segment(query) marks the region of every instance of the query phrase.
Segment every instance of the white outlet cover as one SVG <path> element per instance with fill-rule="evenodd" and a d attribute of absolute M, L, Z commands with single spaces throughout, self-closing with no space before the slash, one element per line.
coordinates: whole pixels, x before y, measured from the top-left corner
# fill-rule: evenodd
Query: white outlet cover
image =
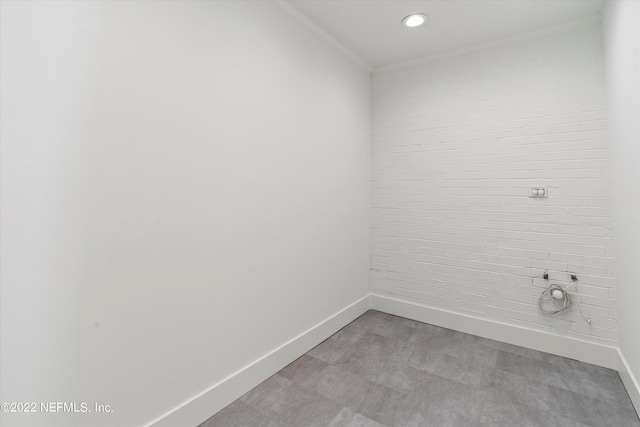
<path fill-rule="evenodd" d="M 530 187 L 529 193 L 529 197 L 532 198 L 547 198 L 548 196 L 548 188 L 546 187 Z"/>

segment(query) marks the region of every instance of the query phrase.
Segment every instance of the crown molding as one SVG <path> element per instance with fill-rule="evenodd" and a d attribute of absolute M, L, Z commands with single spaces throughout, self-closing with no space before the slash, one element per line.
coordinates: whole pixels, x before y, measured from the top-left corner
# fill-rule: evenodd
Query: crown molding
<path fill-rule="evenodd" d="M 272 3 L 277 6 L 287 15 L 299 23 L 312 33 L 325 42 L 335 48 L 348 58 L 359 65 L 367 71 L 371 73 L 374 69 L 340 42 L 334 38 L 300 11 L 287 0 L 272 0 Z"/>
<path fill-rule="evenodd" d="M 544 28 L 498 39 L 489 42 L 472 45 L 467 47 L 444 52 L 419 59 L 391 65 L 379 67 L 373 69 L 373 74 L 377 74 L 405 69 L 422 65 L 438 60 L 470 54 L 486 50 L 497 47 L 512 45 L 547 36 L 597 24 L 602 23 L 602 15 L 598 14 L 585 18 L 556 26 Z"/>

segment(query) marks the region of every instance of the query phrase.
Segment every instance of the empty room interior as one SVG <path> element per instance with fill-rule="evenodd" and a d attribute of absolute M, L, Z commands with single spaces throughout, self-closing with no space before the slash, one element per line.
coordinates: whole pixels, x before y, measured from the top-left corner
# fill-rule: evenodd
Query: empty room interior
<path fill-rule="evenodd" d="M 0 0 L 0 424 L 7 427 L 422 426 L 640 426 L 640 2 L 635 0 L 247 0 L 124 1 Z"/>

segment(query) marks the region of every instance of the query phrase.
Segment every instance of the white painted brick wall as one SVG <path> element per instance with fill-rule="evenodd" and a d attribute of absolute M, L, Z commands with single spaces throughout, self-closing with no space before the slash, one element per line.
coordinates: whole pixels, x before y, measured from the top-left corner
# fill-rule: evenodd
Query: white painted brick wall
<path fill-rule="evenodd" d="M 615 279 L 613 269 L 609 170 L 604 117 L 601 30 L 599 24 L 521 43 L 440 60 L 402 70 L 376 73 L 373 80 L 372 179 L 372 282 L 374 291 L 435 307 L 550 332 L 600 342 L 616 341 Z M 549 283 L 570 284 L 569 272 L 577 273 L 580 296 L 593 322 L 589 327 L 576 309 L 552 318 L 538 313 L 537 298 Z M 530 186 L 547 186 L 550 196 L 544 199 L 527 198 Z M 543 271 L 548 270 L 552 281 L 542 280 Z"/>

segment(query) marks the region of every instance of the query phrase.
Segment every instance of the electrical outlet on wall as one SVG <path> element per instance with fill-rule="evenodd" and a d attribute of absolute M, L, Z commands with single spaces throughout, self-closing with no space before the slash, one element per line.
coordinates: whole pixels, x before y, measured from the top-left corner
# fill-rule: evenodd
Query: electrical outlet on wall
<path fill-rule="evenodd" d="M 530 187 L 529 193 L 529 197 L 532 198 L 547 198 L 548 196 L 548 188 L 546 187 Z"/>

